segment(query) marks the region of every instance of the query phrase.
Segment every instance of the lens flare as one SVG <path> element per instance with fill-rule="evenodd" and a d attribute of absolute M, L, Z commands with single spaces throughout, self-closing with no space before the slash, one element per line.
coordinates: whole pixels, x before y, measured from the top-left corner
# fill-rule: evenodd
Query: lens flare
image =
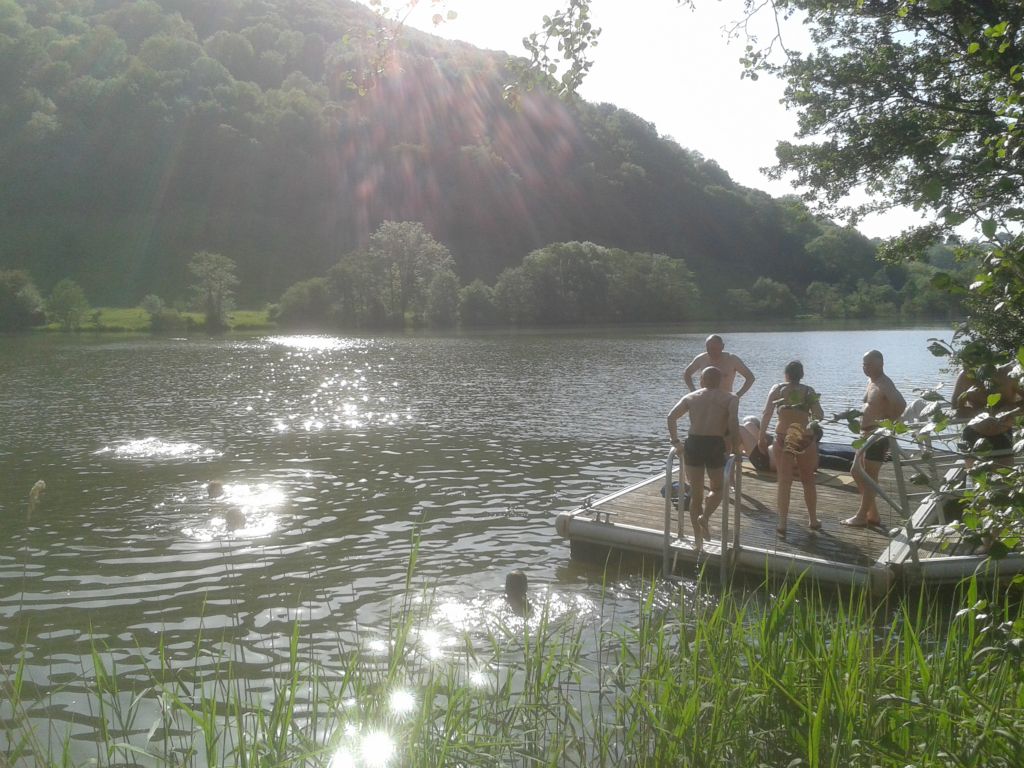
<path fill-rule="evenodd" d="M 397 689 L 391 693 L 389 700 L 389 706 L 392 713 L 397 716 L 402 716 L 410 714 L 416 707 L 417 702 L 413 693 L 406 689 Z"/>

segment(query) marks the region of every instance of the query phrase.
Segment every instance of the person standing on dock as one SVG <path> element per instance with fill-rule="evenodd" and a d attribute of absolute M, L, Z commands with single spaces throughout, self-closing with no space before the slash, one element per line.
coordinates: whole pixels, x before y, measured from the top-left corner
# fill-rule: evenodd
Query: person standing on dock
<path fill-rule="evenodd" d="M 693 377 L 696 372 L 702 371 L 711 365 L 721 371 L 721 382 L 719 386 L 727 392 L 732 392 L 735 378 L 738 373 L 745 381 L 735 395 L 740 398 L 748 391 L 755 381 L 754 375 L 738 356 L 724 351 L 725 344 L 721 336 L 716 334 L 708 337 L 705 343 L 706 352 L 700 354 L 688 365 L 683 374 L 684 381 L 690 391 L 695 391 Z"/>
<path fill-rule="evenodd" d="M 684 480 L 689 483 L 691 496 L 689 510 L 698 550 L 709 535 L 708 520 L 722 499 L 727 447 L 736 453 L 741 453 L 742 445 L 738 419 L 739 397 L 720 387 L 723 373 L 716 367 L 710 366 L 703 369 L 700 379 L 701 388 L 682 397 L 672 409 L 667 418 L 668 433 L 676 452 L 683 459 L 680 471 L 680 488 L 685 487 Z M 681 444 L 677 432 L 677 422 L 684 414 L 689 414 L 690 428 L 686 441 Z M 709 494 L 704 498 L 705 472 L 708 478 Z M 679 531 L 682 535 L 682 519 L 680 515 Z"/>
<path fill-rule="evenodd" d="M 795 474 L 802 484 L 808 516 L 808 528 L 813 531 L 820 530 L 821 524 L 817 517 L 815 475 L 818 465 L 818 444 L 822 432 L 817 422 L 824 416 L 820 403 L 820 398 L 813 388 L 803 383 L 804 369 L 801 362 L 793 360 L 784 367 L 784 382 L 775 385 L 770 391 L 760 423 L 758 446 L 761 453 L 769 450 L 768 429 L 774 414 L 779 414 L 771 450 L 777 470 L 777 501 L 778 521 L 776 532 L 781 538 L 786 535 L 792 483 Z"/>
<path fill-rule="evenodd" d="M 906 401 L 892 381 L 884 372 L 884 361 L 882 353 L 877 350 L 871 350 L 863 355 L 863 370 L 869 380 L 864 397 L 864 408 L 861 418 L 860 433 L 864 436 L 870 435 L 883 420 L 896 420 L 902 415 L 906 407 Z M 881 526 L 881 521 L 876 502 L 877 493 L 874 486 L 855 473 L 855 478 L 860 495 L 860 503 L 857 514 L 840 522 L 844 525 L 856 527 Z M 888 446 L 888 440 L 878 440 L 863 453 L 864 470 L 876 485 Z"/>

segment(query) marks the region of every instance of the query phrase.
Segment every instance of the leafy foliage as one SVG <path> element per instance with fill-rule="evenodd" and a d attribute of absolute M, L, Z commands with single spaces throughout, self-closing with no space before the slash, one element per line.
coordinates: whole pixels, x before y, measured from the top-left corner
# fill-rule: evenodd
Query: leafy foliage
<path fill-rule="evenodd" d="M 0 270 L 0 331 L 22 330 L 42 323 L 45 319 L 42 299 L 29 274 L 22 270 Z"/>
<path fill-rule="evenodd" d="M 225 330 L 228 326 L 228 313 L 233 306 L 234 288 L 239 282 L 235 274 L 235 264 L 233 260 L 220 254 L 202 251 L 196 253 L 189 263 L 189 271 L 193 278 L 193 290 L 197 306 L 204 314 L 206 329 L 211 332 Z"/>
<path fill-rule="evenodd" d="M 526 255 L 552 243 L 589 242 L 686 261 L 704 295 L 721 292 L 733 275 L 784 282 L 798 296 L 814 279 L 840 284 L 871 278 L 858 255 L 826 275 L 805 247 L 832 227 L 792 199 L 780 201 L 736 185 L 716 163 L 659 136 L 653 125 L 614 106 L 562 101 L 542 89 L 520 93 L 514 110 L 502 98 L 514 61 L 389 25 L 359 4 L 321 0 L 200 3 L 184 0 L 53 3 L 40 0 L 9 0 L 0 7 L 0 225 L 0 266 L 28 271 L 42 287 L 69 276 L 97 302 L 128 305 L 155 291 L 176 306 L 186 294 L 191 277 L 179 255 L 209 249 L 232 254 L 237 263 L 239 301 L 255 305 L 280 296 L 289 285 L 323 274 L 342 254 L 369 253 L 371 235 L 386 221 L 417 221 L 449 250 L 461 285 L 479 279 L 492 286 L 503 271 L 521 265 Z M 597 32 L 580 0 L 549 19 L 567 35 L 559 61 L 590 55 Z M 331 310 L 379 325 L 423 318 L 424 306 L 401 306 L 408 284 L 389 303 L 363 307 L 355 295 Z M 555 65 L 566 89 L 586 73 L 586 65 Z M 346 278 L 356 285 L 375 270 L 352 257 Z M 871 252 L 871 244 L 850 236 L 854 248 Z"/>
<path fill-rule="evenodd" d="M 66 278 L 56 284 L 46 302 L 46 313 L 49 318 L 57 322 L 63 330 L 79 330 L 92 310 L 82 288 L 75 281 Z"/>

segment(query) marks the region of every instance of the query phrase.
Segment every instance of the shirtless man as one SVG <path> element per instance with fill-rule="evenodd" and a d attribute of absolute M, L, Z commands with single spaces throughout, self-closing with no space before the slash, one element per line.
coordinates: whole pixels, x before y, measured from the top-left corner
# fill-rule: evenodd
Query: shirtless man
<path fill-rule="evenodd" d="M 876 429 L 881 421 L 899 419 L 906 407 L 906 402 L 891 380 L 884 372 L 883 354 L 877 350 L 871 350 L 863 356 L 863 370 L 869 380 L 864 397 L 864 408 L 861 418 L 861 434 L 867 436 Z M 877 493 L 874 488 L 855 474 L 856 481 L 860 495 L 860 503 L 857 514 L 840 522 L 844 525 L 856 527 L 881 526 L 881 521 L 876 502 Z M 865 472 L 876 484 L 888 445 L 888 440 L 877 440 L 863 455 Z"/>
<path fill-rule="evenodd" d="M 721 373 L 721 382 L 720 387 L 727 392 L 732 392 L 734 381 L 737 373 L 743 377 L 744 383 L 736 394 L 739 398 L 748 391 L 755 381 L 755 377 L 739 357 L 730 353 L 724 352 L 724 342 L 720 335 L 711 335 L 706 340 L 705 344 L 706 352 L 700 354 L 688 365 L 683 374 L 684 381 L 691 392 L 695 390 L 693 375 L 709 366 L 716 367 Z"/>
<path fill-rule="evenodd" d="M 709 537 L 708 520 L 722 499 L 727 448 L 738 454 L 743 450 L 738 422 L 739 398 L 721 387 L 722 371 L 710 365 L 702 371 L 700 379 L 701 388 L 682 397 L 668 415 L 667 425 L 672 445 L 683 460 L 680 472 L 680 488 L 685 487 L 684 480 L 689 483 L 691 496 L 689 508 L 697 548 L 701 548 L 703 539 Z M 684 443 L 680 442 L 677 433 L 677 421 L 685 414 L 689 414 L 690 430 Z M 710 489 L 705 503 L 704 494 L 705 470 L 707 474 Z M 681 515 L 679 531 L 682 535 Z"/>
<path fill-rule="evenodd" d="M 1018 383 L 1012 374 L 1012 364 L 1006 364 L 995 369 L 990 381 L 979 380 L 979 374 L 965 369 L 958 377 L 954 386 L 952 401 L 957 416 L 972 420 L 963 430 L 963 449 L 968 452 L 980 451 L 994 453 L 994 460 L 1006 466 L 1013 466 L 1013 429 L 1015 417 L 1019 415 L 1022 398 Z M 989 395 L 999 395 L 999 400 L 990 409 L 988 402 Z"/>

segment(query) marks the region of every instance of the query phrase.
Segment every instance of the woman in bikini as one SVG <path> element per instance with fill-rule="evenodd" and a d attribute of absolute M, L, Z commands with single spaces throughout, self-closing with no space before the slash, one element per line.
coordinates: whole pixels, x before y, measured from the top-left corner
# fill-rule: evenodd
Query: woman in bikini
<path fill-rule="evenodd" d="M 773 415 L 778 411 L 778 420 L 775 431 L 775 438 L 771 447 L 777 470 L 777 505 L 779 517 L 777 533 L 785 537 L 793 476 L 797 473 L 803 487 L 805 503 L 808 511 L 808 526 L 813 532 L 822 528 L 816 514 L 816 496 L 815 475 L 818 464 L 818 448 L 816 434 L 820 435 L 820 430 L 815 430 L 810 420 L 821 420 L 823 416 L 818 394 L 810 387 L 800 382 L 805 372 L 800 361 L 793 361 L 785 366 L 785 381 L 774 386 L 769 394 L 761 422 L 759 446 L 762 451 L 768 449 L 767 432 Z"/>

